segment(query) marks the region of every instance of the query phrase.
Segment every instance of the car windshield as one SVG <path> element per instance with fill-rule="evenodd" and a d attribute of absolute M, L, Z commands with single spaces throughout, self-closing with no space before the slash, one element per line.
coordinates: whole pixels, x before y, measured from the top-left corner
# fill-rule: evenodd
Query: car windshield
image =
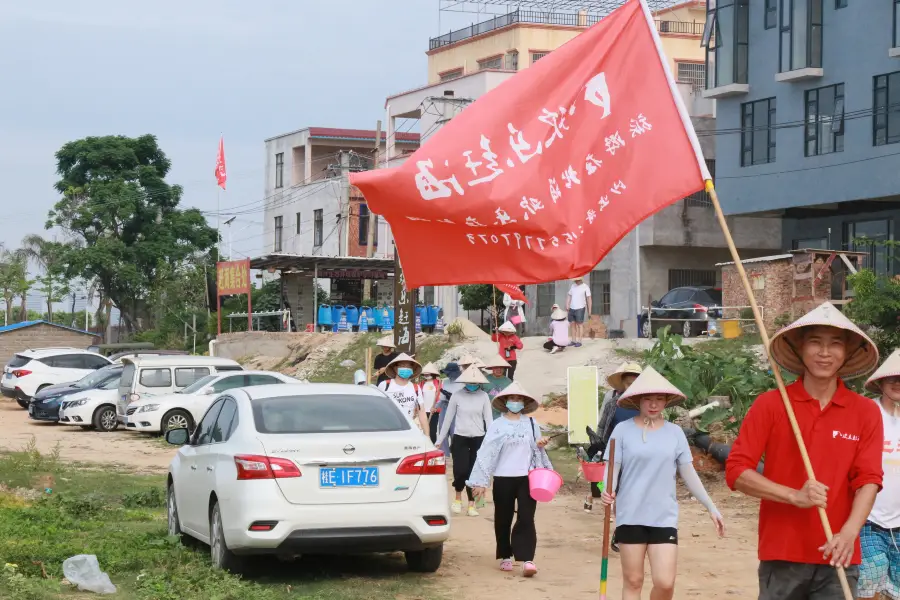
<path fill-rule="evenodd" d="M 218 377 L 214 375 L 209 375 L 199 379 L 189 386 L 175 393 L 189 394 L 194 393 L 198 391 L 216 379 Z"/>
<path fill-rule="evenodd" d="M 382 432 L 410 430 L 410 422 L 390 399 L 382 396 L 330 394 L 326 395 L 293 396 L 253 399 L 252 404 L 255 425 L 258 432 L 268 434 L 341 433 Z"/>
<path fill-rule="evenodd" d="M 120 376 L 121 374 L 122 367 L 110 365 L 99 369 L 90 373 L 77 382 L 72 386 L 81 389 L 91 389 L 97 386 L 112 376 L 113 376 L 116 371 Z"/>

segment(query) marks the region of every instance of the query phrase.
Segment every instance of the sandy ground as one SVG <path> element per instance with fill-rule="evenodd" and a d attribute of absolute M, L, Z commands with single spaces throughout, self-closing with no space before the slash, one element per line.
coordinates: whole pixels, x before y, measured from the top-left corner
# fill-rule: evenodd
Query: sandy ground
<path fill-rule="evenodd" d="M 563 494 L 549 504 L 540 505 L 537 512 L 539 538 L 537 562 L 541 572 L 535 579 L 527 580 L 516 574 L 501 573 L 494 558 L 493 509 L 490 499 L 478 518 L 456 517 L 452 525 L 452 537 L 446 546 L 443 566 L 436 576 L 439 586 L 451 592 L 453 597 L 514 597 L 520 600 L 596 597 L 601 561 L 602 513 L 588 514 L 583 512 L 581 494 Z M 756 596 L 756 503 L 726 490 L 721 482 L 713 485 L 713 495 L 727 522 L 728 534 L 724 540 L 717 539 L 712 525 L 701 506 L 681 494 L 680 553 L 676 598 L 750 598 Z M 20 449 L 34 439 L 39 450 L 48 452 L 58 445 L 63 460 L 118 465 L 144 472 L 163 472 L 175 451 L 145 436 L 125 432 L 99 433 L 74 427 L 29 422 L 26 412 L 12 402 L 2 401 L 0 405 L 0 440 L 6 449 Z M 609 598 L 621 598 L 621 573 L 617 555 L 611 552 L 610 562 Z M 649 598 L 649 579 L 643 598 Z"/>
<path fill-rule="evenodd" d="M 33 440 L 41 453 L 48 453 L 59 447 L 61 459 L 70 462 L 90 462 L 124 466 L 142 472 L 165 472 L 176 448 L 169 449 L 164 445 L 140 434 L 130 433 L 123 430 L 103 433 L 78 427 L 30 421 L 26 412 L 14 402 L 4 399 L 0 403 L 0 450 L 14 451 L 21 450 Z"/>

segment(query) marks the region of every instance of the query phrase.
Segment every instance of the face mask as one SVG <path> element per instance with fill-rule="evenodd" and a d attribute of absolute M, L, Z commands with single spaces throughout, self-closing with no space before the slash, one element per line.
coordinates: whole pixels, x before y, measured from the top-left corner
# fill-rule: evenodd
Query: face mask
<path fill-rule="evenodd" d="M 509 411 L 516 414 L 520 412 L 524 409 L 524 402 L 518 401 L 507 401 L 506 406 Z"/>
<path fill-rule="evenodd" d="M 408 379 L 412 377 L 413 373 L 413 368 L 399 368 L 397 371 L 397 376 L 403 379 Z"/>
<path fill-rule="evenodd" d="M 480 385 L 478 384 L 465 384 L 465 389 L 471 392 L 477 391 L 480 387 Z"/>

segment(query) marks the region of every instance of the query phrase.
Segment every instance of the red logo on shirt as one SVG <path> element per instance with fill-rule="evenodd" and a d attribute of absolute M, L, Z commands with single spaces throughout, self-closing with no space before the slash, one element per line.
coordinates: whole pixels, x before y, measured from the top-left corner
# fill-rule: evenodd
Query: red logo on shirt
<path fill-rule="evenodd" d="M 858 442 L 860 439 L 858 435 L 843 433 L 837 430 L 833 430 L 833 439 L 840 438 L 845 440 Z"/>

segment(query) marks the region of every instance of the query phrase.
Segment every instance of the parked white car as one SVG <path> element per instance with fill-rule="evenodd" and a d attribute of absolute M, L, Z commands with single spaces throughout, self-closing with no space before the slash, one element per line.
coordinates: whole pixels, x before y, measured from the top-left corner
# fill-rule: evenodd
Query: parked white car
<path fill-rule="evenodd" d="M 102 431 L 114 431 L 119 425 L 116 413 L 116 404 L 118 397 L 118 389 L 119 381 L 116 379 L 97 388 L 75 394 L 63 401 L 60 408 L 59 417 L 59 424 L 80 426 L 87 429 L 92 428 Z"/>
<path fill-rule="evenodd" d="M 291 556 L 307 553 L 353 554 L 404 551 L 410 570 L 433 573 L 441 564 L 443 544 L 449 535 L 449 497 L 445 458 L 383 392 L 366 386 L 335 384 L 288 384 L 239 388 L 219 395 L 191 435 L 186 428 L 167 431 L 167 442 L 182 446 L 171 463 L 167 483 L 168 534 L 185 534 L 210 545 L 213 566 L 240 571 L 247 555 L 268 554 Z"/>
<path fill-rule="evenodd" d="M 292 383 L 303 383 L 298 380 L 276 372 L 260 371 L 241 371 L 221 373 L 204 377 L 177 393 L 150 397 L 130 404 L 126 418 L 126 425 L 128 430 L 150 433 L 157 433 L 171 429 L 186 428 L 191 432 L 203 416 L 218 394 L 233 389 L 243 387 Z"/>
<path fill-rule="evenodd" d="M 44 348 L 19 352 L 4 366 L 2 379 L 0 379 L 0 390 L 4 396 L 15 398 L 22 408 L 27 408 L 32 397 L 40 390 L 51 385 L 77 381 L 94 371 L 113 363 L 102 355 L 75 348 Z"/>

